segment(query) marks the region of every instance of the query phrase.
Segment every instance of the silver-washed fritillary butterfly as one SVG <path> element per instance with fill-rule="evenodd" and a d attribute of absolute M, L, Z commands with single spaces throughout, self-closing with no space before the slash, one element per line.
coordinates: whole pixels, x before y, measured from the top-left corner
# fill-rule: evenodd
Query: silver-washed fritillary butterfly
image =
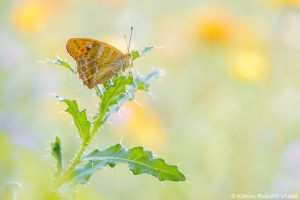
<path fill-rule="evenodd" d="M 111 45 L 104 42 L 92 39 L 84 38 L 72 38 L 67 41 L 66 48 L 69 54 L 73 57 L 77 64 L 77 68 L 79 75 L 80 79 L 82 79 L 84 85 L 91 89 L 98 84 L 104 83 L 120 71 L 125 69 L 129 67 L 131 60 L 131 56 L 129 52 L 130 40 L 128 46 L 128 52 L 124 54 L 120 50 L 116 48 Z M 130 39 L 132 32 L 132 27 L 131 29 Z"/>

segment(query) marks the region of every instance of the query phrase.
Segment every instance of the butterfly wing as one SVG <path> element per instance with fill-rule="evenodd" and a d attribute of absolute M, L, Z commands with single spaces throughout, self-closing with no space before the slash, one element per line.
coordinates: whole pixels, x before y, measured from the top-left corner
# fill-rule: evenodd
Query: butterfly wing
<path fill-rule="evenodd" d="M 124 69 L 129 66 L 129 58 L 128 54 L 124 54 L 116 48 L 106 43 L 100 41 L 84 38 L 73 38 L 68 41 L 66 46 L 67 50 L 77 63 L 77 65 L 79 76 L 83 81 L 83 84 L 89 86 L 87 87 L 92 88 L 99 84 L 103 83 L 110 79 L 113 75 L 117 73 L 122 69 Z"/>

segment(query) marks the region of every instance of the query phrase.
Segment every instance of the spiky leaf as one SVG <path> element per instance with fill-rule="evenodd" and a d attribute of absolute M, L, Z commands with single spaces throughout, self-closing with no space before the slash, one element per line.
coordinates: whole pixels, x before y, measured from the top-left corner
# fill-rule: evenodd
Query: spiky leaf
<path fill-rule="evenodd" d="M 155 48 L 152 46 L 149 47 L 146 47 L 143 49 L 139 51 L 132 51 L 131 54 L 133 60 L 134 60 L 142 56 L 146 53 L 152 50 L 153 49 Z"/>
<path fill-rule="evenodd" d="M 106 165 L 113 167 L 117 164 L 122 163 L 128 164 L 129 168 L 133 173 L 135 175 L 146 173 L 151 175 L 157 178 L 161 181 L 167 180 L 172 181 L 185 181 L 186 179 L 184 175 L 178 170 L 177 166 L 167 164 L 163 159 L 154 157 L 151 151 L 145 151 L 143 147 L 135 147 L 131 149 L 126 149 L 123 145 L 117 144 L 106 149 L 102 150 L 97 149 L 87 155 L 83 157 L 82 161 L 90 161 L 86 166 L 85 164 L 86 169 L 81 169 L 81 171 L 88 172 L 87 174 L 79 173 L 78 174 L 81 180 L 84 175 L 88 179 L 93 172 L 99 169 L 101 169 Z M 94 163 L 97 162 L 97 164 Z"/>
<path fill-rule="evenodd" d="M 116 76 L 109 81 L 104 85 L 104 92 L 99 95 L 101 101 L 98 114 L 101 120 L 101 123 L 104 123 L 112 112 L 117 112 L 118 110 L 124 102 L 132 98 L 128 92 L 127 87 L 127 86 L 132 85 L 133 85 L 133 77 L 130 73 L 128 76 L 123 75 L 119 76 Z"/>
<path fill-rule="evenodd" d="M 161 70 L 156 70 L 149 73 L 144 76 L 138 75 L 135 77 L 131 74 L 126 75 L 128 76 L 122 75 L 116 76 L 104 84 L 104 87 L 100 89 L 97 87 L 97 95 L 100 97 L 101 101 L 98 113 L 95 119 L 94 123 L 94 127 L 97 127 L 104 123 L 113 112 L 117 112 L 123 103 L 129 100 L 134 100 L 135 94 L 138 90 L 148 90 L 151 81 L 161 76 L 162 72 Z"/>
<path fill-rule="evenodd" d="M 144 75 L 137 75 L 135 78 L 134 82 L 138 90 L 143 90 L 148 91 L 150 84 L 152 81 L 162 76 L 163 75 L 163 71 L 161 70 L 154 70 Z"/>
<path fill-rule="evenodd" d="M 78 130 L 78 132 L 83 142 L 87 141 L 89 139 L 90 135 L 90 130 L 91 124 L 88 120 L 87 117 L 86 110 L 79 111 L 77 103 L 75 100 L 66 99 L 66 98 L 60 96 L 56 96 L 58 100 L 66 103 L 68 107 L 67 108 L 65 111 L 71 114 L 73 118 L 75 124 Z"/>
<path fill-rule="evenodd" d="M 62 163 L 62 158 L 61 149 L 60 138 L 58 137 L 56 137 L 55 141 L 51 143 L 51 150 L 52 148 L 51 155 L 56 159 L 57 163 L 57 176 L 61 176 L 60 175 L 62 171 L 63 166 Z"/>
<path fill-rule="evenodd" d="M 59 65 L 68 69 L 69 70 L 73 73 L 75 73 L 75 71 L 72 67 L 66 60 L 63 60 L 59 58 L 55 60 L 48 59 L 47 62 Z"/>
<path fill-rule="evenodd" d="M 89 161 L 91 162 L 87 162 L 80 166 L 77 166 L 70 178 L 72 184 L 84 184 L 88 182 L 91 176 L 94 172 L 102 169 L 106 167 L 107 165 L 107 163 L 103 161 Z"/>

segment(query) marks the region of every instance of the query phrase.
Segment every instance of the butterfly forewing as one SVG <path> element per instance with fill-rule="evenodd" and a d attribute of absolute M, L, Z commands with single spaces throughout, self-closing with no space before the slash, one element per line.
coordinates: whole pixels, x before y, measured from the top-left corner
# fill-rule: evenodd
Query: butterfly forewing
<path fill-rule="evenodd" d="M 83 81 L 84 85 L 86 85 L 90 88 L 94 87 L 98 84 L 104 83 L 105 82 L 122 69 L 123 69 L 129 66 L 129 61 L 130 57 L 128 54 L 124 54 L 116 48 L 106 43 L 95 40 L 84 38 L 72 38 L 67 43 L 67 50 L 77 63 L 77 65 L 79 76 Z"/>

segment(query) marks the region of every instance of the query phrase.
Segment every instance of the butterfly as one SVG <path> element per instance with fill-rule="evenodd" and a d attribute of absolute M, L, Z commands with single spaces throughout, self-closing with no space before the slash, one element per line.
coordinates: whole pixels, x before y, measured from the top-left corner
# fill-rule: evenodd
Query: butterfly
<path fill-rule="evenodd" d="M 131 65 L 132 59 L 131 55 L 129 52 L 130 44 L 132 33 L 132 26 L 130 36 L 129 43 L 127 47 L 127 53 L 123 53 L 115 47 L 107 43 L 100 41 L 92 39 L 86 38 L 72 38 L 67 41 L 66 48 L 69 54 L 73 57 L 77 64 L 77 70 L 79 74 L 80 79 L 82 79 L 84 85 L 85 85 L 90 89 L 95 87 L 96 85 L 104 83 L 111 78 L 120 71 L 123 71 Z"/>

